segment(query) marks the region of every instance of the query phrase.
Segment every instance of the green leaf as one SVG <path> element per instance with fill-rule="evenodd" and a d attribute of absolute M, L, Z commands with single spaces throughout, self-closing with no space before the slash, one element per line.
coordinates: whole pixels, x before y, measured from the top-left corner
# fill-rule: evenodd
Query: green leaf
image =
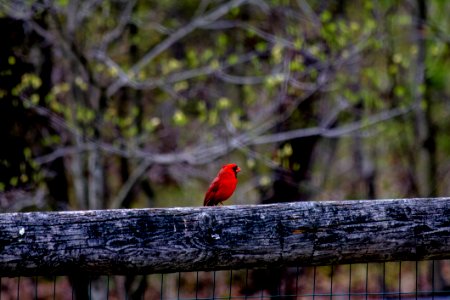
<path fill-rule="evenodd" d="M 15 176 L 11 178 L 9 182 L 10 185 L 14 187 L 17 186 L 18 182 L 19 182 L 19 178 L 16 176 Z"/>
<path fill-rule="evenodd" d="M 186 125 L 187 121 L 187 118 L 185 114 L 180 110 L 176 110 L 173 116 L 173 120 L 175 125 L 179 126 L 183 126 Z"/>
<path fill-rule="evenodd" d="M 326 10 L 325 11 L 324 10 L 320 16 L 321 21 L 325 23 L 326 22 L 330 21 L 332 17 L 332 15 L 330 11 Z"/>
<path fill-rule="evenodd" d="M 237 63 L 238 63 L 239 59 L 239 58 L 236 54 L 232 54 L 228 57 L 227 62 L 228 60 L 228 64 L 233 65 Z"/>
<path fill-rule="evenodd" d="M 218 101 L 217 103 L 217 107 L 220 109 L 226 109 L 230 107 L 231 106 L 231 102 L 230 99 L 229 99 L 225 97 L 221 97 Z"/>

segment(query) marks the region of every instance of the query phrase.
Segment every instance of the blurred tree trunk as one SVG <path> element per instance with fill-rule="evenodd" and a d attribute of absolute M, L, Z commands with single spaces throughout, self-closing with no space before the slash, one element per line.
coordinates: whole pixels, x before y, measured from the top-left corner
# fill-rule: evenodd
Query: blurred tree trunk
<path fill-rule="evenodd" d="M 308 201 L 312 194 L 312 190 L 310 186 L 310 177 L 314 150 L 321 137 L 317 136 L 297 138 L 280 143 L 276 148 L 275 159 L 279 165 L 273 170 L 272 179 L 272 184 L 269 190 L 260 190 L 261 200 L 263 204 L 283 202 Z M 293 282 L 296 272 L 303 272 L 294 268 L 283 268 L 281 269 L 259 270 L 253 270 L 251 274 L 252 282 L 244 292 L 247 296 L 253 294 L 260 290 L 266 290 L 271 296 L 288 295 L 295 295 L 295 285 Z M 275 129 L 275 133 L 278 133 L 298 128 L 305 128 L 316 126 L 319 122 L 320 114 L 317 107 L 320 100 L 320 92 L 315 92 L 300 101 L 289 118 L 278 123 Z M 280 101 L 278 114 L 281 116 L 286 115 L 290 103 L 295 103 L 297 97 L 301 99 L 304 94 L 288 93 L 287 88 L 284 94 L 280 94 L 278 101 Z M 293 59 L 298 59 L 295 54 L 291 52 L 287 52 L 288 60 Z M 278 299 L 296 299 L 292 296 L 283 296 Z M 317 63 L 305 59 L 305 65 Z M 283 93 L 283 88 L 281 88 L 281 93 Z"/>
<path fill-rule="evenodd" d="M 431 88 L 428 80 L 426 63 L 427 59 L 427 12 L 428 8 L 426 0 L 417 0 L 417 7 L 415 16 L 415 38 L 417 45 L 418 52 L 417 57 L 414 90 L 413 94 L 415 103 L 415 124 L 420 150 L 418 154 L 419 167 L 418 174 L 423 174 L 422 181 L 421 197 L 437 197 L 439 194 L 439 188 L 437 178 L 437 162 L 436 139 L 437 130 L 433 120 L 433 103 L 430 92 Z M 431 270 L 434 274 L 436 290 L 443 290 L 449 288 L 449 284 L 445 281 L 443 273 L 445 268 L 440 260 L 434 265 L 430 265 Z"/>
<path fill-rule="evenodd" d="M 134 123 L 137 128 L 137 134 L 143 134 L 142 129 L 143 117 L 142 92 L 138 90 L 126 88 L 122 90 L 119 100 L 119 116 L 124 117 L 130 113 L 130 102 L 138 111 Z M 124 294 L 126 299 L 142 299 L 144 295 L 147 285 L 147 276 L 135 275 L 127 275 L 124 281 L 119 281 L 123 290 L 121 293 Z M 148 181 L 149 180 L 138 179 L 133 185 L 133 186 L 125 196 L 120 206 L 124 208 L 131 208 L 137 196 L 140 188 L 146 194 L 149 200 L 148 203 L 150 207 L 153 199 L 153 191 Z M 131 42 L 129 48 L 129 52 L 130 66 L 139 61 L 140 55 L 138 49 L 138 45 L 133 41 L 136 41 L 139 33 L 138 28 L 134 23 L 128 23 L 127 27 L 130 37 Z M 129 158 L 121 157 L 120 160 L 120 177 L 122 182 L 122 186 L 126 184 L 130 178 L 130 168 L 132 168 Z M 133 147 L 138 147 L 141 145 L 137 144 Z"/>
<path fill-rule="evenodd" d="M 351 194 L 350 199 L 365 199 L 376 199 L 376 183 L 376 173 L 373 156 L 374 152 L 370 147 L 370 139 L 363 138 L 357 131 L 356 134 L 353 138 L 352 148 L 353 156 L 352 154 L 355 172 L 353 172 Z M 361 80 L 362 76 L 361 71 L 362 65 L 361 67 L 362 58 L 355 59 L 360 62 L 352 65 L 349 69 L 352 78 L 355 78 L 348 88 L 357 96 L 359 90 L 361 90 Z M 364 98 L 359 98 L 357 102 L 353 107 L 355 122 L 362 122 L 365 111 L 370 110 L 370 108 L 366 109 L 367 103 Z"/>
<path fill-rule="evenodd" d="M 360 135 L 356 135 L 353 139 L 353 156 L 355 171 L 353 179 L 354 181 L 353 194 L 350 198 L 363 199 L 376 199 L 376 170 L 372 159 L 372 155 L 374 155 L 374 151 L 369 148 L 370 147 L 365 147 L 365 141 Z M 356 121 L 361 121 L 360 113 L 356 113 Z M 356 109 L 361 109 L 364 104 L 360 102 L 361 107 L 358 105 Z"/>
<path fill-rule="evenodd" d="M 23 28 L 23 21 L 5 17 L 0 18 L 0 28 L 4 34 L 2 40 L 2 45 L 0 48 L 0 89 L 1 93 L 0 110 L 0 117 L 2 124 L 0 127 L 0 139 L 3 145 L 0 149 L 0 181 L 1 187 L 0 191 L 7 191 L 18 188 L 23 188 L 30 185 L 30 182 L 24 182 L 21 178 L 25 174 L 30 180 L 32 176 L 29 165 L 24 154 L 24 149 L 31 149 L 31 146 L 27 140 L 27 136 L 34 138 L 36 134 L 33 123 L 37 121 L 34 116 L 30 115 L 20 99 L 13 93 L 13 89 L 20 84 L 24 75 L 34 71 L 33 65 L 25 60 L 21 55 L 23 53 L 16 53 L 18 49 L 26 49 L 29 47 L 28 43 L 33 43 L 31 36 L 27 36 Z"/>
<path fill-rule="evenodd" d="M 308 201 L 311 195 L 311 190 L 308 183 L 310 178 L 310 168 L 312 164 L 312 157 L 314 148 L 319 140 L 318 136 L 294 139 L 281 143 L 278 147 L 277 154 L 280 166 L 275 169 L 273 173 L 273 182 L 271 191 L 269 195 L 263 195 L 262 203 L 290 202 L 295 201 Z M 314 116 L 313 107 L 316 98 L 313 96 L 308 99 L 304 100 L 297 109 L 301 114 L 306 123 L 302 126 L 295 125 L 290 121 L 284 122 L 278 126 L 277 131 L 280 132 L 294 128 L 308 127 L 307 123 L 312 122 L 311 116 Z"/>
<path fill-rule="evenodd" d="M 418 142 L 420 143 L 419 164 L 418 174 L 424 174 L 421 185 L 422 187 L 421 196 L 426 197 L 435 197 L 438 195 L 436 149 L 436 128 L 433 122 L 433 102 L 430 96 L 430 87 L 427 80 L 426 67 L 427 46 L 426 39 L 427 13 L 427 2 L 424 0 L 417 0 L 417 14 L 415 17 L 416 22 L 415 39 L 417 43 L 418 55 L 417 53 L 415 80 L 413 95 L 415 103 L 415 128 L 418 135 Z"/>
<path fill-rule="evenodd" d="M 408 134 L 401 134 L 399 137 L 399 150 L 394 154 L 404 161 L 402 165 L 404 165 L 403 174 L 399 174 L 401 178 L 404 178 L 403 190 L 399 191 L 402 197 L 419 197 L 420 193 L 420 184 L 419 175 L 417 172 L 417 167 L 418 163 L 417 158 L 417 141 Z M 395 64 L 394 59 L 396 44 L 396 40 L 393 36 L 392 32 L 395 32 L 395 22 L 396 18 L 395 13 L 399 8 L 398 3 L 394 3 L 391 7 L 389 16 L 387 16 L 387 22 L 385 22 L 383 31 L 387 33 L 389 45 L 386 50 L 387 70 L 395 69 L 399 66 Z M 400 100 L 394 90 L 402 88 L 402 76 L 397 72 L 387 72 L 389 77 L 390 86 L 387 93 L 386 97 L 390 102 L 390 106 L 395 107 Z M 409 114 L 400 119 L 400 126 L 405 128 L 405 130 L 410 127 L 413 122 L 412 118 Z"/>
<path fill-rule="evenodd" d="M 309 201 L 312 195 L 312 189 L 310 181 L 311 168 L 313 165 L 314 151 L 320 139 L 319 135 L 310 137 L 296 138 L 281 143 L 277 146 L 276 155 L 279 165 L 273 172 L 272 179 L 272 185 L 270 193 L 262 193 L 261 203 L 268 203 L 302 201 Z M 322 97 L 320 89 L 300 101 L 293 114 L 288 119 L 281 122 L 276 126 L 276 133 L 292 130 L 298 128 L 305 128 L 317 126 L 321 123 L 321 118 L 326 112 L 320 110 L 320 100 Z M 295 295 L 295 285 L 291 281 L 295 276 L 296 272 L 303 272 L 294 268 L 287 268 L 280 270 L 258 271 L 258 269 L 252 273 L 259 286 L 252 288 L 258 290 L 266 289 L 273 296 L 280 295 L 280 290 L 285 282 L 283 294 L 288 295 Z M 289 102 L 296 101 L 291 98 L 302 97 L 302 94 L 299 95 L 286 92 L 286 95 L 282 96 L 279 114 L 284 115 Z M 322 7 L 325 9 L 330 9 L 334 18 L 341 18 L 345 15 L 346 1 L 340 1 L 338 5 L 334 7 Z M 303 58 L 305 66 L 315 68 L 317 62 L 313 57 Z M 286 296 L 279 299 L 295 299 L 295 296 Z M 291 52 L 286 55 L 291 55 L 291 59 L 298 59 Z M 322 45 L 326 50 L 328 46 L 325 41 Z M 316 82 L 321 82 L 319 77 Z M 330 127 L 336 124 L 329 124 Z"/>
<path fill-rule="evenodd" d="M 56 210 L 67 209 L 69 202 L 67 176 L 63 156 L 48 163 L 47 167 L 50 173 L 55 175 L 49 177 L 45 182 L 48 188 L 49 200 L 49 204 L 50 208 Z M 42 83 L 38 91 L 39 99 L 39 105 L 46 107 L 46 98 L 50 93 L 53 86 L 52 80 L 53 66 L 52 49 L 51 44 L 41 40 L 40 44 L 41 60 L 42 60 L 39 72 L 39 78 L 41 79 Z M 35 22 L 45 29 L 49 28 L 46 21 L 47 14 L 44 13 L 41 17 L 36 17 Z M 57 135 L 58 133 L 51 128 L 47 128 L 52 134 Z M 53 150 L 49 146 L 43 153 L 49 153 Z M 45 124 L 49 124 L 50 120 L 46 119 L 41 123 Z M 41 118 L 45 118 L 42 115 Z"/>

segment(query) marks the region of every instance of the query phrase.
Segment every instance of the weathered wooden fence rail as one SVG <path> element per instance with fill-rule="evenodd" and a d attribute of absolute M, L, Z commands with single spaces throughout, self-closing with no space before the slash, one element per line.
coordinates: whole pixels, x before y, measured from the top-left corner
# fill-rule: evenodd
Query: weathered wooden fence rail
<path fill-rule="evenodd" d="M 450 198 L 432 199 L 409 199 L 368 201 L 302 202 L 271 205 L 180 208 L 51 212 L 13 213 L 0 214 L 0 276 L 60 275 L 76 273 L 113 274 L 144 273 L 228 269 L 232 268 L 298 266 L 402 260 L 450 259 Z"/>

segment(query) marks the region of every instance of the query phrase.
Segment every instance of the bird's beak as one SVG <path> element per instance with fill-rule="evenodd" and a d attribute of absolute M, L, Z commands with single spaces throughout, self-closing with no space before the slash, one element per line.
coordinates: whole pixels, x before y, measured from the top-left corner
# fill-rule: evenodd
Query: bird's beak
<path fill-rule="evenodd" d="M 238 167 L 237 166 L 236 173 L 238 173 L 242 170 Z"/>

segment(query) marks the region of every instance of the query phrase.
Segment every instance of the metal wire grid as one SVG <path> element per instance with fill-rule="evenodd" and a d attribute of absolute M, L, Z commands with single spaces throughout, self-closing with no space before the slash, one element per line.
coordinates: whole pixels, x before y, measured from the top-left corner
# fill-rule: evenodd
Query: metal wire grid
<path fill-rule="evenodd" d="M 204 272 L 189 272 L 165 274 L 152 274 L 144 276 L 134 276 L 126 289 L 126 280 L 130 281 L 130 276 L 100 276 L 88 278 L 86 288 L 87 299 L 105 299 L 109 300 L 124 299 L 272 299 L 306 300 L 339 299 L 450 299 L 450 259 L 440 261 L 396 262 L 357 264 L 301 268 L 303 267 L 265 270 L 239 270 Z M 1 287 L 0 300 L 25 299 L 77 299 L 75 291 L 67 276 L 51 277 L 36 277 L 0 278 Z M 137 286 L 144 287 L 139 294 Z"/>

